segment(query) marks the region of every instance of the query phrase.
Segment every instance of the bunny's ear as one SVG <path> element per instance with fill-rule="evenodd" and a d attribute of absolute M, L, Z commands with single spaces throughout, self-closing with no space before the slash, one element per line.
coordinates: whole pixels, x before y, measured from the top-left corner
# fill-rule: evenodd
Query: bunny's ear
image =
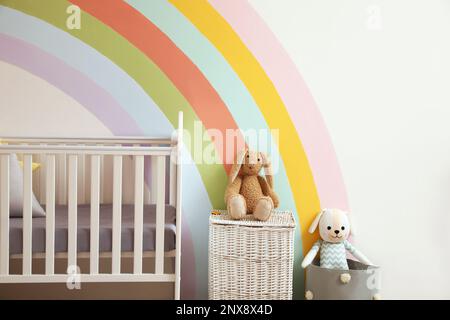
<path fill-rule="evenodd" d="M 324 210 L 323 210 L 318 213 L 310 226 L 308 230 L 311 234 L 315 232 L 316 229 L 323 214 Z"/>
<path fill-rule="evenodd" d="M 271 165 L 270 160 L 267 154 L 263 152 L 259 152 L 260 158 L 261 156 L 262 163 L 264 167 L 269 166 Z"/>
<path fill-rule="evenodd" d="M 247 154 L 247 150 L 245 149 L 237 153 L 236 159 L 234 164 L 233 164 L 229 174 L 229 184 L 231 184 L 236 178 L 244 161 L 245 155 Z"/>
<path fill-rule="evenodd" d="M 263 167 L 264 167 L 264 172 L 266 176 L 271 175 L 273 175 L 271 163 L 270 159 L 267 154 L 263 152 L 259 152 L 259 154 L 261 158 Z"/>

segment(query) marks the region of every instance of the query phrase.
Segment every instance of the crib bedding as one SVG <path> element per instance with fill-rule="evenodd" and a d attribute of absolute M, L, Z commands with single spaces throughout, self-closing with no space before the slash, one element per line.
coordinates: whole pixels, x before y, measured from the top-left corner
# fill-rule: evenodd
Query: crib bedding
<path fill-rule="evenodd" d="M 90 204 L 86 205 L 79 205 L 77 212 L 77 248 L 78 252 L 89 252 L 90 246 Z M 99 241 L 99 248 L 100 252 L 111 252 L 112 246 L 112 205 L 100 205 L 100 212 Z M 121 251 L 133 251 L 134 245 L 134 205 L 129 205 L 123 204 L 122 210 Z M 67 206 L 59 205 L 55 209 L 55 252 L 67 252 L 67 244 L 68 240 L 67 227 Z M 143 251 L 155 251 L 156 215 L 156 205 L 144 205 L 144 212 L 143 237 Z M 46 240 L 45 233 L 46 217 L 32 217 L 32 253 L 44 253 Z M 165 205 L 165 251 L 173 250 L 175 247 L 175 225 L 176 211 L 173 206 Z M 16 217 L 10 217 L 10 254 L 18 254 L 22 253 L 22 229 L 23 219 Z"/>

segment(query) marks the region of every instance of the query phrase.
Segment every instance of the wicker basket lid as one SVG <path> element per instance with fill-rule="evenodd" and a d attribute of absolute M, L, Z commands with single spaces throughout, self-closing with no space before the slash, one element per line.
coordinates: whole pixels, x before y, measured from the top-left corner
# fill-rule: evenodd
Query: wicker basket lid
<path fill-rule="evenodd" d="M 260 221 L 256 219 L 253 215 L 246 215 L 246 217 L 240 220 L 235 220 L 231 218 L 228 214 L 226 210 L 212 210 L 210 217 L 210 224 L 235 225 L 257 227 L 274 227 L 295 228 L 296 224 L 292 211 L 287 211 L 273 210 L 271 217 L 266 221 Z"/>

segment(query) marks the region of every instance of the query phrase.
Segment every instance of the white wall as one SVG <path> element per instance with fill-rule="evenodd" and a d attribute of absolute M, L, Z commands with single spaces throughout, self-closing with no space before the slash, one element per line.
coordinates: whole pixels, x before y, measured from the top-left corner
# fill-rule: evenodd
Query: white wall
<path fill-rule="evenodd" d="M 112 136 L 111 131 L 91 113 L 75 100 L 47 82 L 18 67 L 0 61 L 0 137 L 11 136 L 66 137 L 105 137 Z M 134 197 L 134 185 L 131 172 L 131 158 L 125 158 L 123 173 L 123 203 L 130 203 Z M 104 161 L 104 178 L 103 201 L 110 203 L 112 198 L 112 157 L 107 157 Z M 79 163 L 79 202 L 88 201 L 89 193 L 87 188 L 83 188 L 83 183 L 88 186 L 89 180 L 89 171 L 83 171 L 80 166 L 82 159 Z M 43 168 L 34 172 L 34 192 L 43 204 L 46 194 L 41 194 L 38 181 L 44 179 Z M 42 168 L 46 166 L 42 159 L 37 158 L 33 160 L 43 163 Z M 60 194 L 57 192 L 57 201 Z"/>
<path fill-rule="evenodd" d="M 49 83 L 18 67 L 0 61 L 0 136 L 44 136 L 69 137 L 74 136 L 81 137 L 98 136 L 103 137 L 112 136 L 111 132 L 91 113 L 76 101 Z"/>
<path fill-rule="evenodd" d="M 442 0 L 387 0 L 383 1 L 349 0 L 285 0 L 281 1 L 263 0 L 250 0 L 253 6 L 276 34 L 295 62 L 310 88 L 323 115 L 331 135 L 340 162 L 357 228 L 356 245 L 383 268 L 382 291 L 385 298 L 415 299 L 450 298 L 450 129 L 448 122 L 450 113 L 450 1 Z"/>

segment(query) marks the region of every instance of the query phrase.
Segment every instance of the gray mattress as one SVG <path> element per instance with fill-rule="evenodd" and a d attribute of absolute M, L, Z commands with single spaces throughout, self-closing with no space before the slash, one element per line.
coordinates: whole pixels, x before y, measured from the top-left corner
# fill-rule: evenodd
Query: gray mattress
<path fill-rule="evenodd" d="M 78 252 L 89 252 L 90 246 L 90 205 L 79 205 L 77 215 L 77 248 Z M 100 205 L 99 248 L 101 252 L 111 252 L 112 246 L 112 205 Z M 122 223 L 121 246 L 121 251 L 133 251 L 134 245 L 134 205 L 122 205 Z M 68 237 L 67 230 L 67 206 L 56 206 L 55 215 L 55 252 L 67 252 L 67 241 Z M 143 246 L 143 251 L 154 251 L 155 247 L 155 235 L 156 229 L 155 225 L 156 209 L 156 205 L 144 205 Z M 33 253 L 45 252 L 45 229 L 46 217 L 34 217 L 32 230 L 32 249 Z M 176 211 L 173 206 L 166 205 L 165 210 L 165 250 L 167 251 L 175 249 L 175 225 Z M 10 218 L 10 254 L 18 254 L 22 253 L 22 218 Z"/>

